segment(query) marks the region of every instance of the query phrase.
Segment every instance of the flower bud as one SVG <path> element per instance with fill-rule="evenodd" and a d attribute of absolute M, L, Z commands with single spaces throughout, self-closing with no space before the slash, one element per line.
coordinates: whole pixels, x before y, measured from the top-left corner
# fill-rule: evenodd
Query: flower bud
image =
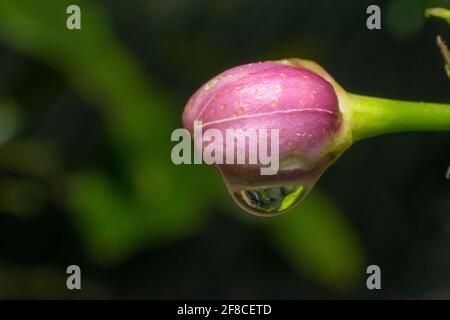
<path fill-rule="evenodd" d="M 233 163 L 225 162 L 216 165 L 223 177 L 229 191 L 238 204 L 251 213 L 262 215 L 274 215 L 293 207 L 309 192 L 328 165 L 349 145 L 342 140 L 343 125 L 338 96 L 338 92 L 344 91 L 319 67 L 311 62 L 292 59 L 275 62 L 265 62 L 243 65 L 225 71 L 204 84 L 188 101 L 183 114 L 183 126 L 194 134 L 194 122 L 202 121 L 202 133 L 209 129 L 217 129 L 225 138 L 228 130 L 241 133 L 258 132 L 267 135 L 268 145 L 262 146 L 259 138 L 257 148 L 253 148 L 248 134 L 243 136 L 245 143 L 238 146 L 239 134 L 232 140 L 222 139 L 223 150 L 234 149 Z M 277 155 L 278 159 L 270 159 L 278 162 L 275 174 L 263 174 L 262 169 L 268 165 L 262 161 L 261 150 Z M 239 148 L 244 148 L 245 163 L 238 161 Z M 279 135 L 269 135 L 277 131 Z M 204 143 L 200 148 L 206 149 Z M 257 159 L 256 163 L 249 160 Z M 220 156 L 225 157 L 224 151 Z"/>

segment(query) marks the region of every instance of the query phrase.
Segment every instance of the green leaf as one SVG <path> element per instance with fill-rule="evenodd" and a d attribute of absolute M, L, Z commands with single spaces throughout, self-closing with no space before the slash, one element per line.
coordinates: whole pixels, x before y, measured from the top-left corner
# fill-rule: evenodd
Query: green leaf
<path fill-rule="evenodd" d="M 443 8 L 427 8 L 425 11 L 425 17 L 436 17 L 441 18 L 445 20 L 450 24 L 450 10 Z"/>
<path fill-rule="evenodd" d="M 342 289 L 350 287 L 356 283 L 365 272 L 363 265 L 364 259 L 362 249 L 357 237 L 343 214 L 330 198 L 315 190 L 295 209 L 290 212 L 271 219 L 267 225 L 270 237 L 274 247 L 281 252 L 284 257 L 293 267 L 312 279 L 329 288 Z"/>
<path fill-rule="evenodd" d="M 207 168 L 194 166 L 178 167 L 172 164 L 170 157 L 170 135 L 173 129 L 180 126 L 180 114 L 170 111 L 175 109 L 169 92 L 164 92 L 140 67 L 112 33 L 107 18 L 93 2 L 77 1 L 81 9 L 81 30 L 67 30 L 65 23 L 67 6 L 74 2 L 65 0 L 56 1 L 52 0 L 2 0 L 0 4 L 0 39 L 7 45 L 42 60 L 60 71 L 68 82 L 91 106 L 95 107 L 104 123 L 113 155 L 114 170 L 106 171 L 73 173 L 67 181 L 67 208 L 73 212 L 72 216 L 87 250 L 95 260 L 102 263 L 115 262 L 150 244 L 173 240 L 193 232 L 204 217 L 204 207 L 208 205 L 218 184 L 207 178 L 212 174 Z"/>

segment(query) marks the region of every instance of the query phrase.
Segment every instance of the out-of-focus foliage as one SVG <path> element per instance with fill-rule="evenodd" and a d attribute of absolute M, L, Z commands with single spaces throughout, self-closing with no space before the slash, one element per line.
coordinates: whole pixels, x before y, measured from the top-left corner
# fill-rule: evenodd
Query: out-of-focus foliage
<path fill-rule="evenodd" d="M 429 8 L 425 10 L 425 16 L 428 17 L 434 16 L 435 17 L 441 18 L 447 21 L 448 24 L 450 24 L 450 10 L 443 8 Z"/>
<path fill-rule="evenodd" d="M 292 265 L 304 271 L 323 285 L 341 289 L 350 287 L 362 279 L 364 271 L 362 248 L 359 246 L 359 242 L 343 214 L 330 198 L 316 190 L 305 199 L 301 206 L 297 207 L 289 214 L 279 216 L 270 221 L 271 229 L 270 236 L 275 245 Z"/>
<path fill-rule="evenodd" d="M 13 137 L 15 133 L 20 125 L 20 117 L 18 109 L 15 104 L 10 101 L 4 101 L 0 103 L 0 146 L 6 142 Z"/>
<path fill-rule="evenodd" d="M 420 169 L 443 158 L 444 137 L 436 136 L 425 143 L 421 135 L 406 147 L 402 138 L 387 138 L 356 146 L 322 178 L 317 188 L 325 188 L 330 194 L 314 190 L 302 205 L 289 214 L 270 219 L 248 216 L 235 205 L 227 194 L 218 174 L 205 166 L 171 164 L 171 131 L 181 126 L 181 108 L 191 93 L 209 78 L 227 68 L 252 61 L 290 57 L 310 58 L 324 65 L 347 89 L 365 94 L 385 94 L 393 98 L 445 99 L 445 85 L 425 80 L 439 64 L 429 57 L 433 52 L 419 39 L 426 25 L 422 14 L 425 4 L 440 5 L 446 1 L 389 1 L 383 9 L 383 30 L 368 32 L 364 25 L 365 7 L 373 1 L 342 2 L 313 0 L 277 2 L 261 0 L 204 1 L 200 0 L 134 1 L 132 5 L 124 1 L 2 0 L 0 6 L 0 209 L 4 229 L 12 225 L 16 228 L 3 235 L 0 244 L 0 261 L 3 266 L 10 260 L 17 260 L 0 269 L 0 282 L 17 290 L 0 290 L 0 297 L 74 297 L 62 291 L 65 275 L 62 268 L 33 266 L 38 257 L 50 265 L 80 263 L 88 279 L 84 298 L 109 296 L 95 279 L 114 279 L 115 296 L 123 297 L 121 287 L 132 287 L 143 296 L 208 296 L 231 297 L 284 294 L 289 297 L 308 296 L 310 282 L 320 284 L 319 288 L 347 289 L 364 285 L 365 261 L 390 261 L 382 280 L 401 278 L 392 266 L 414 260 L 416 250 L 436 246 L 418 226 L 424 225 L 439 235 L 441 249 L 429 253 L 429 260 L 437 259 L 444 270 L 445 230 L 436 227 L 447 223 L 448 196 L 433 178 L 440 174 Z M 65 25 L 69 3 L 81 6 L 82 30 L 69 32 Z M 420 265 L 405 275 L 421 274 Z M 14 94 L 8 81 L 13 81 L 18 88 Z M 361 240 L 370 253 L 368 258 L 362 249 Z M 82 241 L 82 251 L 75 244 L 78 239 Z M 274 253 L 265 253 L 265 243 Z M 3 83 L 3 72 L 10 76 Z M 405 58 L 405 48 L 412 51 Z"/>
<path fill-rule="evenodd" d="M 87 2 L 77 2 L 83 9 L 83 31 L 71 33 L 64 25 L 63 13 L 71 1 L 25 1 L 2 1 L 0 16 L 0 32 L 5 42 L 27 53 L 40 58 L 61 70 L 68 82 L 73 84 L 83 97 L 96 106 L 107 128 L 117 159 L 120 163 L 120 173 L 124 177 L 112 176 L 99 167 L 93 173 L 85 172 L 68 177 L 67 206 L 75 212 L 75 220 L 91 255 L 100 262 L 115 260 L 150 241 L 177 238 L 190 231 L 200 222 L 205 202 L 197 197 L 192 197 L 188 192 L 191 181 L 196 181 L 196 190 L 207 198 L 214 188 L 207 178 L 199 178 L 204 174 L 197 168 L 177 168 L 170 163 L 170 132 L 177 124 L 179 116 L 170 112 L 170 101 L 153 82 L 142 74 L 132 58 L 109 31 L 107 20 L 98 8 Z M 125 179 L 126 183 L 121 185 L 116 180 Z"/>
<path fill-rule="evenodd" d="M 175 167 L 170 160 L 170 133 L 177 125 L 180 114 L 170 111 L 171 103 L 169 95 L 147 76 L 142 74 L 130 55 L 118 42 L 109 30 L 107 19 L 101 13 L 100 9 L 87 2 L 77 2 L 82 8 L 83 20 L 82 31 L 72 32 L 62 27 L 61 14 L 71 1 L 42 1 L 6 1 L 2 3 L 0 16 L 1 36 L 6 43 L 20 50 L 37 57 L 58 68 L 83 97 L 96 107 L 106 125 L 117 158 L 120 164 L 120 176 L 100 168 L 73 174 L 67 177 L 66 205 L 73 213 L 74 220 L 91 256 L 101 263 L 118 260 L 151 242 L 178 238 L 193 230 L 200 222 L 217 189 L 217 179 L 207 177 L 216 173 L 196 166 Z M 336 254 L 353 259 L 355 264 L 362 258 L 354 250 L 356 240 L 349 236 L 352 230 L 327 220 L 328 214 L 322 217 L 320 212 L 330 209 L 310 201 L 304 212 L 297 213 L 299 221 L 293 219 L 287 224 L 276 224 L 276 232 L 292 237 L 291 250 L 285 253 L 293 256 L 294 266 L 305 267 L 325 284 L 334 285 L 340 281 L 345 282 L 359 272 L 352 264 L 348 269 L 347 260 L 336 259 Z M 7 198 L 34 198 L 28 196 L 30 186 L 22 189 L 20 195 L 13 195 Z M 333 271 L 329 268 L 313 268 L 324 263 L 334 262 Z M 332 212 L 329 216 L 339 222 L 339 212 Z M 284 250 L 288 244 L 281 239 L 281 244 Z M 14 192 L 15 188 L 8 187 L 9 193 Z M 296 264 L 301 259 L 305 264 Z M 305 228 L 312 230 L 306 234 Z M 324 239 L 320 243 L 314 239 Z M 27 203 L 33 207 L 37 204 Z"/>

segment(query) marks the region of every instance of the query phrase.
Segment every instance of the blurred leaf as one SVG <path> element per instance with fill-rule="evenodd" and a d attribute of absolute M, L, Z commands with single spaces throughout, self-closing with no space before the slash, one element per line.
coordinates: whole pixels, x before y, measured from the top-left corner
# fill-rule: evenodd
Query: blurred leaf
<path fill-rule="evenodd" d="M 33 181 L 25 179 L 7 178 L 2 178 L 0 181 L 0 209 L 18 216 L 25 217 L 39 212 L 42 208 L 45 202 L 46 194 L 41 185 Z"/>
<path fill-rule="evenodd" d="M 82 16 L 82 30 L 69 31 L 65 25 L 66 7 L 74 1 L 59 1 L 43 0 L 38 2 L 29 0 L 15 1 L 7 1 L 0 2 L 0 34 L 6 43 L 40 58 L 57 67 L 65 74 L 67 81 L 74 84 L 79 91 L 96 105 L 102 107 L 101 111 L 115 140 L 125 151 L 131 152 L 131 157 L 142 150 L 143 144 L 157 141 L 165 135 L 164 128 L 170 128 L 169 109 L 162 105 L 168 103 L 158 92 L 154 83 L 150 82 L 123 47 L 119 44 L 109 30 L 107 20 L 93 4 L 83 1 L 76 1 L 81 8 Z M 158 115 L 158 121 L 149 127 L 149 121 L 154 119 L 155 111 Z"/>
<path fill-rule="evenodd" d="M 155 202 L 152 204 L 139 201 L 132 194 L 112 182 L 110 177 L 101 173 L 92 174 L 78 175 L 71 178 L 71 185 L 69 204 L 77 214 L 76 220 L 87 250 L 96 262 L 104 264 L 114 262 L 123 258 L 139 249 L 144 245 L 150 243 L 159 244 L 163 241 L 172 241 L 196 231 L 203 219 L 202 211 L 206 201 L 199 196 L 195 197 L 187 190 L 178 190 L 180 192 L 172 198 L 161 204 L 156 199 L 157 195 L 151 196 L 147 202 Z M 164 197 L 168 197 L 172 194 L 165 194 Z M 177 186 L 172 187 L 177 190 Z"/>
<path fill-rule="evenodd" d="M 55 150 L 48 144 L 38 140 L 24 140 L 16 139 L 0 146 L 0 170 L 12 172 L 17 175 L 34 177 L 39 178 L 50 178 L 57 175 L 61 172 L 61 166 L 58 160 Z"/>
<path fill-rule="evenodd" d="M 309 276 L 325 286 L 337 289 L 349 288 L 359 280 L 363 273 L 363 253 L 359 242 L 351 227 L 343 214 L 333 202 L 318 190 L 314 190 L 297 208 L 286 214 L 270 219 L 268 225 L 272 242 L 275 247 L 280 250 L 289 263 L 295 268 Z"/>
<path fill-rule="evenodd" d="M 0 102 L 0 145 L 1 145 L 11 139 L 16 133 L 21 123 L 21 119 L 18 108 L 16 106 L 12 101 L 6 101 L 4 102 Z"/>
<path fill-rule="evenodd" d="M 444 19 L 445 20 L 450 24 L 450 10 L 443 8 L 427 8 L 425 11 L 425 17 L 427 17 L 427 18 L 432 16 Z"/>
<path fill-rule="evenodd" d="M 120 45 L 111 32 L 106 18 L 92 2 L 83 1 L 23 0 L 7 0 L 0 2 L 0 36 L 6 44 L 37 57 L 58 68 L 79 93 L 97 107 L 108 131 L 120 169 L 110 174 L 103 172 L 93 174 L 85 173 L 68 179 L 68 207 L 74 211 L 74 218 L 89 253 L 99 262 L 112 262 L 122 258 L 157 239 L 174 239 L 192 231 L 202 218 L 205 206 L 213 193 L 216 185 L 206 178 L 208 170 L 194 166 L 175 167 L 170 160 L 170 135 L 173 129 L 180 125 L 179 114 L 173 116 L 169 92 L 165 93 L 144 74 L 125 49 Z M 65 25 L 67 5 L 75 3 L 81 7 L 81 30 L 68 30 Z"/>

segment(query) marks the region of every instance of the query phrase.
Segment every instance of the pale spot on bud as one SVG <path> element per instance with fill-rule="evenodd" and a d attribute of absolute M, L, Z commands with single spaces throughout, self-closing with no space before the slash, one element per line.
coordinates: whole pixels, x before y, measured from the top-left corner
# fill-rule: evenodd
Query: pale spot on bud
<path fill-rule="evenodd" d="M 205 90 L 207 91 L 211 89 L 216 86 L 219 81 L 217 78 L 215 78 L 211 80 L 205 84 Z"/>

